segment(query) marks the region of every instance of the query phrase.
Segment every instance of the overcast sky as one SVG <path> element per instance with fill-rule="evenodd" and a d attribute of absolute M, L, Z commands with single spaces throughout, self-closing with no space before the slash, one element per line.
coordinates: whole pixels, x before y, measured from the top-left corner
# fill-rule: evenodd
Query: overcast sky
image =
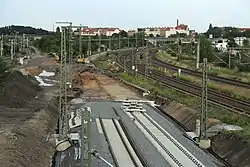
<path fill-rule="evenodd" d="M 179 22 L 185 24 L 189 25 L 190 29 L 194 29 L 200 32 L 207 30 L 209 23 L 218 26 L 227 25 L 241 27 L 250 27 L 250 0 L 0 0 L 0 26 L 13 25 L 27 25 L 44 28 L 49 30 L 53 30 L 53 25 L 57 21 L 72 21 L 75 26 L 80 24 L 92 26 L 90 27 L 103 26 L 107 27 L 109 26 L 123 28 L 127 29 L 132 28 L 151 26 L 176 26 L 176 19 L 179 18 Z"/>

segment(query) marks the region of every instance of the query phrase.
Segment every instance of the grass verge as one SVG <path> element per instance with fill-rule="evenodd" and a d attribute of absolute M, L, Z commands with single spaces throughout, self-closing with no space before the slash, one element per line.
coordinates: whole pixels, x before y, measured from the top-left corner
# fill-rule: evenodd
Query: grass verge
<path fill-rule="evenodd" d="M 250 90 L 248 89 L 235 86 L 227 84 L 220 83 L 209 80 L 208 83 L 208 88 L 214 89 L 220 92 L 236 98 L 243 100 L 250 100 Z M 160 68 L 154 67 L 154 69 L 165 73 L 165 75 L 172 77 L 175 77 L 181 79 L 181 80 L 193 83 L 197 85 L 202 85 L 202 80 L 200 77 L 196 77 L 191 75 L 184 74 L 178 75 L 177 72 L 175 72 L 171 70 Z"/>
<path fill-rule="evenodd" d="M 233 69 L 223 68 L 217 67 L 210 63 L 209 62 L 210 71 L 209 69 L 208 74 L 214 76 L 218 76 L 232 79 L 239 80 L 245 82 L 250 82 L 250 73 L 242 72 L 238 72 L 237 69 Z M 177 61 L 177 57 L 172 56 L 165 51 L 161 51 L 156 54 L 156 57 L 161 60 L 169 63 L 180 67 L 194 69 L 196 64 L 195 60 L 191 60 L 185 56 L 182 56 L 182 59 L 179 61 Z M 200 69 L 199 71 L 201 71 Z"/>

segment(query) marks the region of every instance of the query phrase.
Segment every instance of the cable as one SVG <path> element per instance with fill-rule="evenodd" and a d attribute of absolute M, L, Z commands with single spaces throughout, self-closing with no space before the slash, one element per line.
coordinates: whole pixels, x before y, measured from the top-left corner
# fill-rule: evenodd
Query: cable
<path fill-rule="evenodd" d="M 91 152 L 92 155 L 98 159 L 102 160 L 104 163 L 111 167 L 115 167 L 111 164 L 106 160 L 102 157 L 100 155 L 98 151 L 94 149 L 92 149 Z"/>

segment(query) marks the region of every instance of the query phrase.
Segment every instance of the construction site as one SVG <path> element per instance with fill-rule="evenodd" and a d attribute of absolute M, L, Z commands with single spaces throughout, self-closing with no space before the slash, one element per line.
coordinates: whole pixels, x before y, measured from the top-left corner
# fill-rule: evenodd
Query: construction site
<path fill-rule="evenodd" d="M 7 167 L 45 166 L 58 167 L 80 166 L 85 167 L 103 166 L 138 167 L 197 166 L 201 167 L 232 166 L 249 166 L 250 161 L 249 157 L 250 147 L 232 134 L 226 135 L 217 131 L 209 132 L 208 129 L 220 123 L 217 119 L 207 118 L 207 101 L 221 101 L 220 105 L 226 105 L 248 116 L 248 106 L 235 100 L 214 93 L 214 96 L 208 96 L 210 91 L 207 87 L 207 62 L 205 58 L 203 64 L 201 93 L 198 88 L 183 84 L 167 77 L 152 67 L 156 61 L 152 55 L 157 48 L 144 39 L 140 46 L 129 47 L 124 49 L 120 48 L 120 40 L 117 50 L 111 48 L 101 53 L 101 45 L 98 53 L 92 54 L 90 43 L 88 47 L 87 56 L 83 56 L 81 44 L 77 55 L 73 55 L 73 27 L 81 30 L 82 26 L 73 26 L 71 22 L 58 22 L 58 24 L 69 24 L 61 27 L 61 52 L 52 55 L 42 53 L 33 46 L 23 46 L 28 50 L 32 50 L 24 56 L 15 56 L 12 49 L 11 60 L 18 62 L 13 69 L 6 72 L 7 78 L 3 85 L 0 97 L 0 166 Z M 179 85 L 181 90 L 191 93 L 201 94 L 201 111 L 197 111 L 170 99 L 162 96 L 150 90 L 129 82 L 117 77 L 116 73 L 127 73 L 136 77 L 143 76 L 145 85 L 149 85 L 152 79 L 164 86 L 170 84 L 173 88 Z M 105 57 L 109 57 L 106 69 L 95 67 L 96 60 Z"/>

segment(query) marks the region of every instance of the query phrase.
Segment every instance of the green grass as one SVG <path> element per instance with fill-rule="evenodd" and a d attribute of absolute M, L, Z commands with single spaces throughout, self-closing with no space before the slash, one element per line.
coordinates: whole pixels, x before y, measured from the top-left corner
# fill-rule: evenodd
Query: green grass
<path fill-rule="evenodd" d="M 220 68 L 210 63 L 209 62 L 209 66 L 213 67 L 208 71 L 208 74 L 214 76 L 218 76 L 233 79 L 239 80 L 245 82 L 250 82 L 250 73 L 242 72 L 238 72 L 238 70 L 236 69 Z M 184 68 L 195 69 L 196 65 L 196 59 L 190 60 L 190 57 L 186 55 L 182 55 L 180 61 L 177 61 L 177 57 L 175 57 L 165 51 L 161 51 L 156 54 L 156 56 L 157 58 L 163 61 L 165 61 L 174 65 L 179 66 Z M 201 70 L 202 69 L 198 70 L 201 71 Z"/>
<path fill-rule="evenodd" d="M 208 80 L 208 88 L 211 88 L 219 91 L 220 92 L 236 98 L 244 100 L 249 100 L 250 98 L 250 92 L 248 89 L 237 87 L 231 85 L 223 84 L 218 83 L 210 80 L 209 82 Z M 200 77 L 197 77 L 185 74 L 182 74 L 179 76 L 176 71 L 175 73 L 174 71 L 161 68 L 154 67 L 156 70 L 164 72 L 167 76 L 173 77 L 173 76 L 178 78 L 184 81 L 190 82 L 195 84 L 197 85 L 201 85 L 202 83 L 202 81 Z"/>

